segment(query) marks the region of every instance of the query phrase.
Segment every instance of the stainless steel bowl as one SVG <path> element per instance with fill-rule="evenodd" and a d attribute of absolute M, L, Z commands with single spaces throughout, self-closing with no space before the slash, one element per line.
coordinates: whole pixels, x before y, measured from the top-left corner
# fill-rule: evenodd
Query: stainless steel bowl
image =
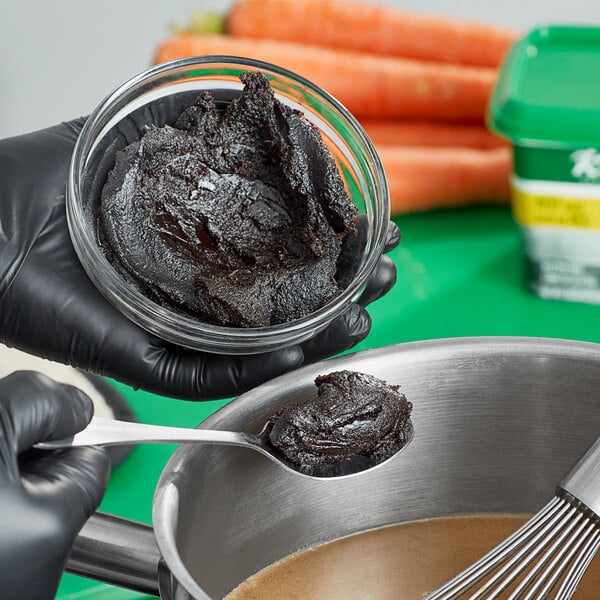
<path fill-rule="evenodd" d="M 158 483 L 153 510 L 154 536 L 149 528 L 101 516 L 93 517 L 79 539 L 69 565 L 72 571 L 157 594 L 169 599 L 213 600 L 221 597 L 254 572 L 294 551 L 368 529 L 427 517 L 486 512 L 534 512 L 553 496 L 556 483 L 600 434 L 600 345 L 573 341 L 526 338 L 468 338 L 410 343 L 376 349 L 318 363 L 277 378 L 239 397 L 208 419 L 202 426 L 256 432 L 268 416 L 285 404 L 306 399 L 313 394 L 315 375 L 344 368 L 363 371 L 399 385 L 414 405 L 415 437 L 411 445 L 386 465 L 367 474 L 340 481 L 314 481 L 291 475 L 256 453 L 230 447 L 182 446 L 173 454 Z"/>

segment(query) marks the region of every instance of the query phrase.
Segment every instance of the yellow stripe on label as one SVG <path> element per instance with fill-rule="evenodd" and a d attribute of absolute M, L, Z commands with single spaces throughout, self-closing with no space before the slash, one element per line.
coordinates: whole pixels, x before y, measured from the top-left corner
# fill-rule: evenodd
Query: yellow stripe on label
<path fill-rule="evenodd" d="M 559 226 L 592 229 L 600 229 L 600 199 L 582 199 L 538 194 L 524 191 L 514 186 L 512 187 L 513 213 L 516 221 L 522 225 L 531 226 L 541 225 L 550 226 Z"/>

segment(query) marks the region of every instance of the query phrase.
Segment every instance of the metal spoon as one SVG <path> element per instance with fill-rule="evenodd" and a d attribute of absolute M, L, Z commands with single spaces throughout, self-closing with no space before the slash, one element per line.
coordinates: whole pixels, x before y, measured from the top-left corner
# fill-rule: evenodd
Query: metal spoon
<path fill-rule="evenodd" d="M 39 443 L 34 447 L 44 450 L 97 445 L 103 446 L 148 443 L 183 443 L 196 442 L 215 445 L 227 445 L 244 447 L 259 452 L 290 472 L 314 479 L 336 479 L 371 470 L 384 464 L 410 443 L 414 434 L 412 427 L 408 439 L 404 445 L 400 447 L 396 453 L 376 465 L 357 462 L 339 463 L 332 475 L 310 475 L 299 470 L 280 453 L 269 441 L 269 428 L 267 423 L 258 435 L 241 432 L 224 431 L 208 429 L 197 429 L 152 425 L 121 421 L 94 416 L 87 427 L 70 438 Z"/>

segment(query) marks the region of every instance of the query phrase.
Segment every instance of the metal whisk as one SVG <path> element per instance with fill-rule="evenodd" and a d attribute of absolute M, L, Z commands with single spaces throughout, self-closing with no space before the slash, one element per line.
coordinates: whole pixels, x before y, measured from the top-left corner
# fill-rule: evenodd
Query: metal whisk
<path fill-rule="evenodd" d="M 567 600 L 571 598 L 583 575 L 600 546 L 600 440 L 598 440 L 580 461 L 558 485 L 556 497 L 511 536 L 449 582 L 426 596 L 426 600 L 451 600 L 461 598 L 472 600 L 490 600 L 503 597 L 509 600 L 543 600 L 550 597 L 556 600 Z"/>

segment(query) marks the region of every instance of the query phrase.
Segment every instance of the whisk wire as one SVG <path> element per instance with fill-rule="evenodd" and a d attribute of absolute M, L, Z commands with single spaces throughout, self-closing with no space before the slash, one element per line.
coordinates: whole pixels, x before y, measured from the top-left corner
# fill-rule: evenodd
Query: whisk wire
<path fill-rule="evenodd" d="M 556 594 L 556 600 L 569 600 L 573 595 L 588 566 L 600 548 L 600 532 L 595 524 L 591 523 L 590 529 L 592 530 L 587 542 L 581 549 L 577 557 L 572 563 L 570 568 Z"/>
<path fill-rule="evenodd" d="M 562 500 L 557 503 L 556 510 L 551 513 L 551 517 L 545 523 L 535 517 L 531 520 L 538 523 L 536 529 L 521 541 L 522 548 L 508 561 L 504 564 L 492 578 L 483 585 L 481 589 L 471 596 L 469 600 L 478 600 L 482 599 L 493 600 L 497 598 L 529 567 L 544 550 L 546 540 L 553 539 L 561 533 L 565 521 L 572 516 L 578 514 L 576 510 Z M 513 600 L 520 597 L 518 595 L 511 598 Z M 550 559 L 551 554 L 545 560 Z"/>
<path fill-rule="evenodd" d="M 522 545 L 523 541 L 528 539 L 537 532 L 540 523 L 545 523 L 553 518 L 560 509 L 560 502 L 558 498 L 553 498 L 544 508 L 539 511 L 535 518 L 527 522 L 504 541 L 486 554 L 480 559 L 441 587 L 426 596 L 426 600 L 455 600 L 507 559 L 515 553 Z"/>
<path fill-rule="evenodd" d="M 568 600 L 574 592 L 589 563 L 600 548 L 600 531 L 596 522 L 584 514 L 579 508 L 564 498 L 555 497 L 538 513 L 508 538 L 439 589 L 426 596 L 426 600 L 454 600 L 468 596 L 469 600 L 495 600 L 518 580 L 529 567 L 527 573 L 510 593 L 508 600 L 545 600 L 563 579 L 553 599 L 558 600 Z M 490 573 L 494 573 L 476 589 L 477 584 Z"/>
<path fill-rule="evenodd" d="M 556 496 L 540 511 L 506 540 L 446 584 L 426 596 L 426 600 L 454 600 L 468 596 L 469 600 L 495 600 L 506 590 L 510 600 L 544 600 L 552 594 L 553 600 L 570 600 L 590 562 L 600 548 L 600 437 L 564 478 L 558 483 Z"/>
<path fill-rule="evenodd" d="M 523 600 L 542 600 L 547 597 L 571 562 L 574 556 L 585 540 L 588 533 L 587 529 L 588 525 L 587 520 L 581 513 L 577 513 L 576 518 L 566 523 L 565 529 L 549 547 L 544 556 L 515 590 L 508 600 L 515 600 L 519 598 Z M 519 596 L 533 584 L 524 596 Z"/>

